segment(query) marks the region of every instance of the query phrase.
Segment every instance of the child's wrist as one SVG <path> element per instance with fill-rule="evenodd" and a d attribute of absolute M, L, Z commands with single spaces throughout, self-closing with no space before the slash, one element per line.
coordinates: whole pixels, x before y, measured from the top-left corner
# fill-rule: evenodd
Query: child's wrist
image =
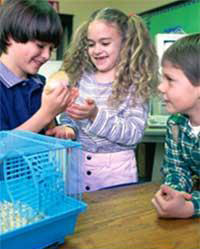
<path fill-rule="evenodd" d="M 42 122 L 47 123 L 45 124 L 49 124 L 55 117 L 55 115 L 53 115 L 53 114 L 49 112 L 49 113 L 45 110 L 41 108 L 38 110 L 38 114 L 40 117 Z"/>

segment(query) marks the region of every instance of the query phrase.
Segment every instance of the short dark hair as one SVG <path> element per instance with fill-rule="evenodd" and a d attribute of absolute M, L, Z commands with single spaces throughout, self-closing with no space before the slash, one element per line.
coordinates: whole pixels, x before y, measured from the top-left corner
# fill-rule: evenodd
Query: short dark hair
<path fill-rule="evenodd" d="M 36 40 L 51 43 L 56 47 L 58 46 L 62 38 L 63 30 L 61 22 L 59 16 L 50 4 L 45 0 L 8 0 L 0 7 L 0 53 L 7 52 L 8 41 L 9 37 L 10 37 L 17 42 L 25 43 L 29 41 L 33 41 Z"/>
<path fill-rule="evenodd" d="M 167 49 L 164 53 L 162 59 L 162 66 L 165 62 L 169 62 L 174 66 L 182 70 L 185 75 L 191 83 L 193 85 L 200 85 L 200 33 L 195 33 L 193 34 L 184 36 L 184 37 L 178 40 Z"/>

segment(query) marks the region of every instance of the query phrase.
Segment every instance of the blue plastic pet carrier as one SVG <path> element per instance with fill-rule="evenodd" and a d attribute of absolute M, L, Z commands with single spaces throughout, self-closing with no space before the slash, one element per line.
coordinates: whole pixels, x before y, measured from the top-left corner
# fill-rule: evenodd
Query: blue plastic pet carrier
<path fill-rule="evenodd" d="M 0 134 L 0 249 L 39 249 L 56 244 L 63 244 L 65 236 L 74 234 L 76 221 L 79 213 L 85 210 L 87 205 L 81 199 L 81 181 L 80 177 L 81 151 L 81 147 L 79 143 L 68 140 L 58 139 L 30 132 L 18 131 L 1 131 Z"/>

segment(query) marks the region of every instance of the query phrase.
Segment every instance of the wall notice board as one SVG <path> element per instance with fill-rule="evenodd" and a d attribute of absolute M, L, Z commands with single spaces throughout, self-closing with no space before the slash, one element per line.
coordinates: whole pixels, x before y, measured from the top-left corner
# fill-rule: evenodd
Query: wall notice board
<path fill-rule="evenodd" d="M 183 32 L 188 33 L 193 33 L 200 32 L 200 0 L 189 0 L 187 1 L 178 1 L 174 3 L 142 13 L 140 15 L 144 20 L 153 39 L 157 33 L 178 33 Z"/>

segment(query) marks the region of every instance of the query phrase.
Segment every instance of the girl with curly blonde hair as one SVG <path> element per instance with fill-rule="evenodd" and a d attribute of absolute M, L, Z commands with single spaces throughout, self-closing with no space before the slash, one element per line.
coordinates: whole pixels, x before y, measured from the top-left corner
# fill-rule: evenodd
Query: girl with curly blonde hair
<path fill-rule="evenodd" d="M 72 102 L 61 116 L 60 122 L 74 129 L 67 128 L 65 131 L 65 138 L 69 134 L 73 133 L 75 138 L 82 143 L 83 149 L 82 167 L 83 181 L 83 191 L 90 191 L 123 184 L 134 183 L 138 181 L 138 176 L 134 150 L 139 142 L 142 140 L 147 119 L 148 105 L 148 99 L 154 84 L 157 80 L 158 70 L 158 62 L 156 52 L 147 30 L 140 17 L 136 15 L 128 16 L 120 10 L 111 8 L 104 8 L 94 12 L 87 22 L 83 23 L 77 30 L 74 35 L 71 45 L 67 50 L 65 55 L 63 64 L 60 72 L 56 73 L 53 77 L 55 80 L 59 73 L 65 73 L 65 77 L 69 85 L 78 89 L 79 95 L 74 102 Z M 48 131 L 47 134 L 61 136 L 57 127 Z"/>

